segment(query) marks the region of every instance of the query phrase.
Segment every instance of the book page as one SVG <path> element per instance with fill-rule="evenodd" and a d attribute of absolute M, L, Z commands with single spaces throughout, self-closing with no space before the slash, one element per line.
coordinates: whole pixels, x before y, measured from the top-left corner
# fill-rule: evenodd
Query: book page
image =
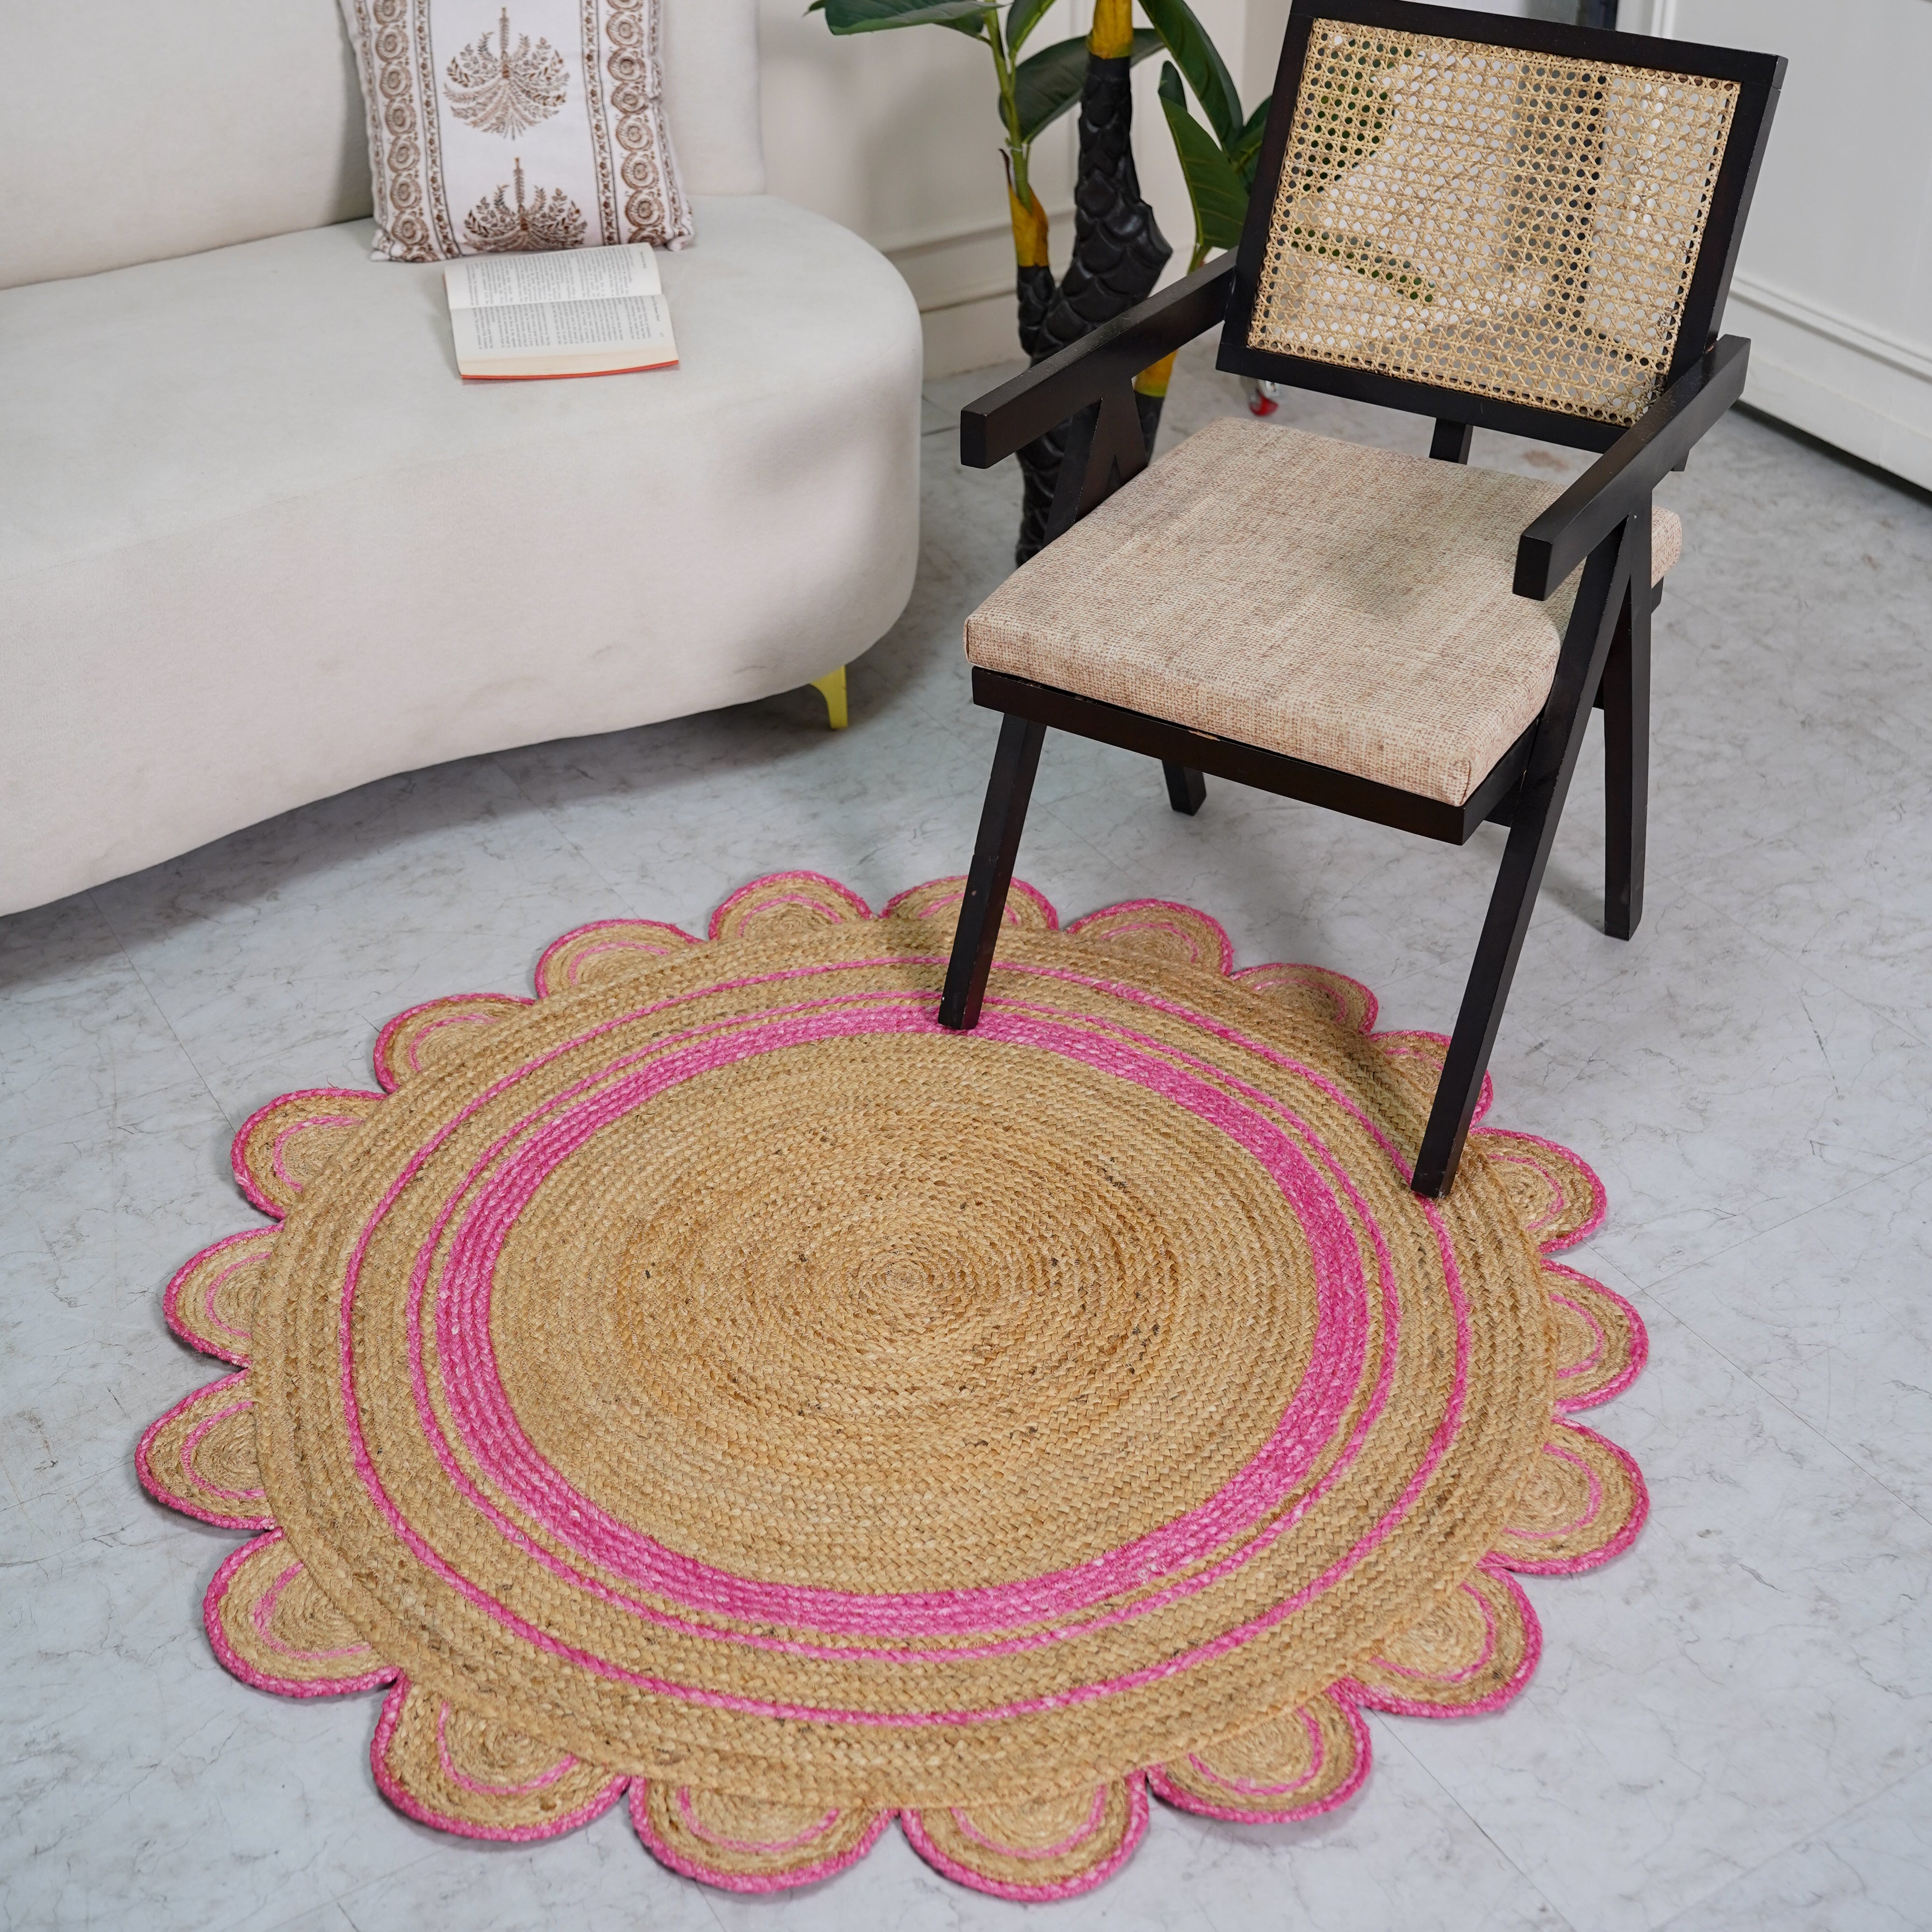
<path fill-rule="evenodd" d="M 458 314 L 468 325 L 468 344 L 458 332 L 459 353 L 470 344 L 484 358 L 560 349 L 578 350 L 624 346 L 653 346 L 669 339 L 669 326 L 662 296 L 532 303 L 463 310 Z"/>
<path fill-rule="evenodd" d="M 678 359 L 664 298 L 656 294 L 533 302 L 452 310 L 451 320 L 459 371 L 466 377 L 614 372 L 669 365 Z"/>
<path fill-rule="evenodd" d="M 490 255 L 463 258 L 447 266 L 443 274 L 451 311 L 605 298 L 637 298 L 660 294 L 662 285 L 654 251 L 647 244 L 514 255 Z"/>

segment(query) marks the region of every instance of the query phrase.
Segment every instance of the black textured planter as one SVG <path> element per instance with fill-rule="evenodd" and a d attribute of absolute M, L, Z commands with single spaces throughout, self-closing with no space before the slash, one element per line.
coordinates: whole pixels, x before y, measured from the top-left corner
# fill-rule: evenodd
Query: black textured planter
<path fill-rule="evenodd" d="M 1017 286 L 1020 344 L 1031 362 L 1044 361 L 1100 324 L 1147 298 L 1172 252 L 1140 193 L 1132 152 L 1131 62 L 1126 58 L 1100 59 L 1089 56 L 1080 107 L 1075 242 L 1070 268 L 1056 287 L 1050 268 L 1020 268 Z M 1067 428 L 1062 424 L 1018 452 L 1025 486 L 1016 562 L 1023 563 L 1042 546 L 1065 446 Z M 1143 424 L 1159 422 L 1160 398 L 1142 398 Z"/>

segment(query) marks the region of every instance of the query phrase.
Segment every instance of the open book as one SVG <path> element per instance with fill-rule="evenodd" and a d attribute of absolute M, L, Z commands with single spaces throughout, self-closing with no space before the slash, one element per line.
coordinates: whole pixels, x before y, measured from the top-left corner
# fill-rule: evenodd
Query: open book
<path fill-rule="evenodd" d="M 465 380 L 522 380 L 628 372 L 675 364 L 677 354 L 652 249 L 643 244 L 463 258 L 448 265 L 444 274 L 459 370 Z"/>

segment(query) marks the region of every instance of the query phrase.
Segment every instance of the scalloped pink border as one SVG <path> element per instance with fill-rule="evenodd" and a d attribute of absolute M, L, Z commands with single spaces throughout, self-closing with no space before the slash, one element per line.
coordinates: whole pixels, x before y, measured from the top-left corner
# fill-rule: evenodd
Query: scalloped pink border
<path fill-rule="evenodd" d="M 482 992 L 446 995 L 421 1003 L 394 1015 L 381 1029 L 371 1053 L 372 1068 L 383 1094 L 393 1094 L 400 1086 L 402 1076 L 395 1074 L 389 1064 L 391 1041 L 408 1022 L 437 1007 L 487 1001 L 521 1008 L 536 1003 L 530 996 Z M 471 1013 L 443 1024 L 489 1024 L 491 1016 Z M 420 1072 L 420 1066 L 412 1066 L 410 1070 Z"/>
<path fill-rule="evenodd" d="M 1631 1353 L 1624 1370 L 1599 1390 L 1580 1396 L 1566 1396 L 1559 1393 L 1554 1404 L 1559 1420 L 1599 1406 L 1627 1391 L 1648 1362 L 1649 1344 L 1647 1327 L 1638 1311 L 1628 1299 L 1594 1278 L 1562 1264 L 1546 1261 L 1544 1273 L 1583 1284 L 1616 1306 L 1627 1324 Z M 1576 1304 L 1565 1300 L 1564 1305 L 1576 1308 Z"/>
<path fill-rule="evenodd" d="M 722 936 L 722 924 L 734 907 L 771 886 L 794 881 L 807 881 L 826 887 L 847 903 L 860 920 L 870 921 L 875 917 L 866 901 L 846 886 L 824 874 L 808 870 L 794 870 L 764 875 L 752 881 L 729 896 L 715 911 L 707 928 L 707 938 L 715 940 Z M 800 903 L 818 903 L 801 898 Z"/>
<path fill-rule="evenodd" d="M 1570 1430 L 1599 1444 L 1624 1468 L 1633 1488 L 1633 1507 L 1628 1520 L 1612 1540 L 1598 1549 L 1573 1558 L 1541 1560 L 1494 1552 L 1486 1559 L 1518 1574 L 1544 1575 L 1576 1575 L 1601 1568 L 1630 1546 L 1647 1520 L 1649 1508 L 1648 1491 L 1639 1467 L 1628 1452 L 1595 1430 L 1565 1417 L 1554 1418 L 1552 1442 L 1558 1439 L 1554 1431 Z"/>
<path fill-rule="evenodd" d="M 259 1670 L 236 1652 L 221 1624 L 220 1608 L 236 1574 L 254 1555 L 276 1544 L 288 1547 L 285 1532 L 278 1528 L 254 1538 L 234 1550 L 217 1570 L 203 1599 L 203 1625 L 218 1659 L 232 1675 L 246 1684 L 280 1696 L 303 1699 L 350 1694 L 389 1684 L 401 1675 L 395 1666 L 384 1665 L 374 1670 L 339 1679 L 296 1680 L 277 1678 Z"/>
<path fill-rule="evenodd" d="M 379 1102 L 388 1097 L 383 1091 L 328 1087 L 311 1089 L 298 1089 L 279 1095 L 254 1112 L 238 1130 L 231 1144 L 230 1164 L 237 1184 L 251 1204 L 279 1222 L 285 1218 L 286 1210 L 275 1205 L 260 1190 L 245 1158 L 248 1140 L 259 1124 L 292 1100 L 316 1099 L 373 1100 Z"/>
<path fill-rule="evenodd" d="M 1592 1167 L 1571 1150 L 1543 1136 L 1515 1129 L 1472 1127 L 1472 1131 L 1544 1148 L 1582 1172 L 1591 1190 L 1593 1210 L 1586 1221 L 1572 1233 L 1538 1243 L 1540 1251 L 1546 1256 L 1563 1252 L 1582 1243 L 1601 1229 L 1607 1216 L 1608 1198 L 1604 1184 Z"/>
<path fill-rule="evenodd" d="M 961 892 L 949 898 L 938 900 L 922 911 L 921 916 L 928 916 L 946 908 L 963 903 L 966 875 L 948 875 L 925 881 L 900 892 L 888 901 L 876 916 L 882 920 L 892 916 L 916 894 L 940 884 L 958 884 Z M 1015 877 L 1010 883 L 1009 896 L 1016 892 L 1028 899 L 1043 914 L 1048 931 L 1061 930 L 1057 909 L 1042 892 L 1024 880 Z M 1003 914 L 1003 924 L 1018 925 L 1018 920 L 1006 921 Z"/>
<path fill-rule="evenodd" d="M 1094 1888 L 1123 1867 L 1147 1832 L 1150 1814 L 1146 1773 L 1136 1771 L 1125 1778 L 1129 1808 L 1127 1825 L 1119 1844 L 1104 1860 L 1064 1880 L 1026 1886 L 994 1879 L 958 1863 L 933 1841 L 917 1810 L 907 1809 L 898 1814 L 901 1829 L 919 1857 L 943 1875 L 975 1891 L 1020 1903 L 1048 1903 L 1076 1897 Z"/>
<path fill-rule="evenodd" d="M 1265 1810 L 1214 1805 L 1185 1790 L 1166 1777 L 1163 1766 L 1152 1767 L 1147 1774 L 1151 1789 L 1166 1803 L 1184 1811 L 1240 1824 L 1291 1823 L 1301 1822 L 1334 1810 L 1355 1796 L 1367 1779 L 1373 1759 L 1372 1739 L 1348 1679 L 1340 1679 L 1322 1694 L 1344 1712 L 1354 1736 L 1357 1756 L 1355 1767 L 1350 1777 L 1329 1796 L 1300 1806 Z M 1319 1771 L 1319 1756 L 1311 1778 Z M 1196 1760 L 1197 1768 L 1208 1771 Z"/>
<path fill-rule="evenodd" d="M 220 1512 L 199 1505 L 167 1486 L 156 1472 L 153 1462 L 153 1446 L 161 1432 L 183 1412 L 218 1390 L 236 1390 L 249 1379 L 250 1371 L 244 1366 L 232 1375 L 220 1377 L 191 1392 L 154 1420 L 143 1433 L 136 1450 L 136 1474 L 142 1487 L 153 1500 L 178 1513 L 220 1528 L 252 1532 L 270 1530 L 276 1527 L 273 1514 Z M 248 1396 L 245 1405 L 253 1407 L 254 1397 Z"/>
<path fill-rule="evenodd" d="M 438 1810 L 415 1797 L 389 1768 L 386 1754 L 412 1688 L 409 1680 L 398 1674 L 383 1702 L 370 1747 L 370 1762 L 374 1780 L 383 1797 L 398 1810 L 425 1825 L 471 1839 L 499 1843 L 532 1843 L 562 1835 L 592 1822 L 612 1808 L 632 1781 L 628 1776 L 618 1775 L 584 1806 L 544 1825 L 510 1827 L 482 1826 Z"/>
<path fill-rule="evenodd" d="M 740 1893 L 766 1894 L 790 1890 L 829 1877 L 857 1862 L 870 1852 L 892 1822 L 892 1811 L 880 1811 L 850 1850 L 796 1868 L 772 1874 L 736 1874 L 710 1867 L 672 1848 L 660 1838 L 650 1822 L 647 1810 L 649 1780 L 639 1778 L 632 1782 L 629 1809 L 633 1829 L 644 1846 L 661 1864 L 684 1876 L 721 1888 Z"/>
<path fill-rule="evenodd" d="M 532 975 L 537 999 L 554 997 L 560 992 L 576 989 L 574 979 L 564 986 L 549 986 L 546 983 L 550 963 L 566 948 L 590 933 L 622 927 L 634 930 L 645 928 L 667 933 L 687 946 L 702 943 L 696 936 L 670 922 L 631 919 L 617 919 L 591 922 L 565 933 L 553 941 L 540 956 Z M 647 946 L 624 947 L 614 945 L 613 950 L 653 950 Z M 671 947 L 663 948 L 662 956 L 672 956 Z"/>
<path fill-rule="evenodd" d="M 174 1273 L 163 1292 L 163 1313 L 168 1327 L 178 1339 L 204 1357 L 226 1361 L 244 1370 L 250 1364 L 250 1355 L 216 1345 L 212 1340 L 190 1330 L 181 1312 L 182 1300 L 190 1278 L 206 1262 L 224 1250 L 242 1243 L 264 1243 L 265 1238 L 272 1240 L 274 1228 L 247 1228 L 221 1238 L 200 1250 Z M 252 1334 L 230 1329 L 241 1341 L 252 1345 Z M 211 1308 L 205 1310 L 212 1322 L 218 1320 Z"/>
<path fill-rule="evenodd" d="M 1234 946 L 1224 927 L 1210 915 L 1180 902 L 1156 898 L 1143 898 L 1118 902 L 1084 915 L 1065 928 L 1070 937 L 1077 936 L 1099 920 L 1120 914 L 1136 912 L 1179 912 L 1204 922 L 1219 944 L 1219 962 L 1211 966 L 1198 960 L 1192 963 L 1226 977 L 1232 976 L 1234 956 Z M 1139 922 L 1148 928 L 1178 931 L 1182 929 L 1150 920 Z"/>
<path fill-rule="evenodd" d="M 1379 1002 L 1372 991 L 1360 981 L 1332 968 L 1313 967 L 1305 962 L 1282 961 L 1264 962 L 1229 972 L 1228 977 L 1239 983 L 1270 971 L 1307 971 L 1337 980 L 1354 988 L 1364 1002 L 1364 1016 L 1354 1030 L 1364 1036 L 1372 1038 L 1376 1022 L 1379 1015 Z"/>
<path fill-rule="evenodd" d="M 1544 1639 L 1540 1622 L 1528 1596 L 1514 1575 L 1495 1558 L 1486 1556 L 1476 1569 L 1505 1586 L 1514 1600 L 1525 1631 L 1525 1655 L 1506 1682 L 1482 1699 L 1451 1706 L 1410 1699 L 1372 1688 L 1352 1678 L 1340 1680 L 1348 1698 L 1360 1705 L 1388 1714 L 1437 1720 L 1484 1714 L 1501 1710 L 1521 1694 L 1534 1675 L 1542 1656 Z M 1491 1622 L 1491 1640 L 1493 1644 L 1494 1624 Z"/>
<path fill-rule="evenodd" d="M 1369 1034 L 1366 1037 L 1378 1046 L 1392 1040 L 1427 1040 L 1441 1043 L 1445 1058 L 1451 1044 L 1450 1035 L 1426 1029 L 1412 1028 L 1392 1028 L 1382 1032 Z M 1477 1101 L 1471 1118 L 1472 1132 L 1490 1112 L 1494 1101 L 1494 1085 L 1491 1073 L 1486 1069 Z"/>

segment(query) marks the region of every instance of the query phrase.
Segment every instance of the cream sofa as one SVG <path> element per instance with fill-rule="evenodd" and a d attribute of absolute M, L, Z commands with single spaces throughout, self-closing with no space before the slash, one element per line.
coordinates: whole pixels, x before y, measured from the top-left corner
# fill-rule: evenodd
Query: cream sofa
<path fill-rule="evenodd" d="M 94 0 L 85 31 L 58 0 L 0 0 L 7 212 L 0 253 L 0 913 L 48 902 L 310 800 L 397 771 L 550 737 L 623 728 L 766 695 L 832 673 L 888 629 L 910 595 L 917 542 L 918 316 L 896 272 L 852 233 L 763 192 L 754 0 L 665 0 L 664 97 L 698 239 L 661 260 L 682 360 L 676 370 L 592 380 L 464 386 L 456 376 L 438 268 L 370 262 L 366 136 L 337 0 Z"/>

